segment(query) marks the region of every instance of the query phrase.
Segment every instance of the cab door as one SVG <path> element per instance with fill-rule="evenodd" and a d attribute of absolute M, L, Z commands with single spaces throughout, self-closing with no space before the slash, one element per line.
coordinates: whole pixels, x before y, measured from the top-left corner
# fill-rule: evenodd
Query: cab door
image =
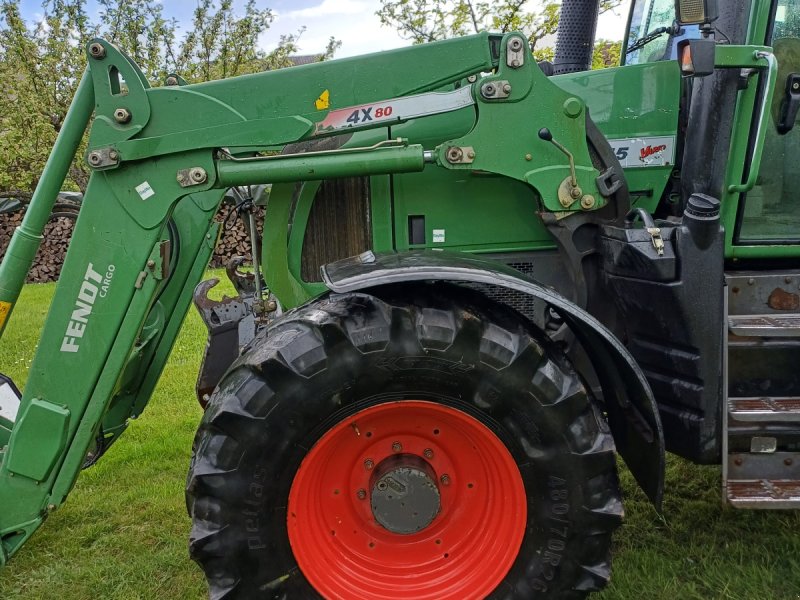
<path fill-rule="evenodd" d="M 765 137 L 762 160 L 755 186 L 740 196 L 732 240 L 731 255 L 738 258 L 795 257 L 800 256 L 800 165 L 800 125 L 797 120 L 800 103 L 800 0 L 776 0 L 772 6 L 764 44 L 772 46 L 778 65 L 774 95 L 769 107 L 770 118 Z M 751 147 L 748 152 L 751 157 L 755 125 L 751 130 Z M 758 39 L 751 43 L 760 43 Z"/>

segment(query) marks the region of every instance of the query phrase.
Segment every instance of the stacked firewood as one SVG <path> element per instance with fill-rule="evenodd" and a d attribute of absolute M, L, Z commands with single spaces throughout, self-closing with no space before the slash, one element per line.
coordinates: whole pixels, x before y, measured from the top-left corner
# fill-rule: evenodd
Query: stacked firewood
<path fill-rule="evenodd" d="M 28 283 L 38 283 L 56 281 L 59 276 L 75 221 L 66 217 L 59 217 L 48 222 L 44 232 L 44 238 L 27 279 Z M 242 219 L 228 213 L 233 208 L 225 203 L 216 217 L 218 221 L 224 223 L 224 228 L 211 262 L 211 267 L 223 267 L 233 255 L 250 256 L 251 250 L 250 242 Z M 6 248 L 16 227 L 21 223 L 23 214 L 20 210 L 12 213 L 0 213 L 0 261 L 4 255 Z M 263 210 L 256 207 L 257 226 L 260 232 L 263 224 Z"/>
<path fill-rule="evenodd" d="M 235 210 L 231 204 L 224 203 L 215 219 L 222 224 L 223 229 L 210 264 L 212 268 L 224 267 L 232 256 L 238 255 L 247 257 L 251 257 L 251 243 L 244 222 L 248 215 L 244 214 L 239 217 L 235 214 L 230 213 Z M 257 229 L 261 235 L 263 227 L 263 208 L 255 207 L 254 211 Z"/>

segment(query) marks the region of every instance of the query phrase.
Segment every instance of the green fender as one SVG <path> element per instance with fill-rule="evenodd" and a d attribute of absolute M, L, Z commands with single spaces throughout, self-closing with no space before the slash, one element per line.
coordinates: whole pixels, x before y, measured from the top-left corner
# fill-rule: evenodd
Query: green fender
<path fill-rule="evenodd" d="M 514 269 L 496 261 L 467 254 L 432 250 L 423 250 L 398 253 L 380 253 L 366 252 L 362 255 L 325 265 L 322 269 L 324 283 L 332 291 L 342 293 L 356 291 L 392 283 L 438 280 L 472 282 L 501 286 L 531 295 L 546 302 L 560 315 L 582 345 L 593 364 L 602 388 L 608 420 L 618 450 L 641 487 L 660 512 L 663 497 L 665 462 L 665 450 L 662 426 L 654 397 L 644 375 L 634 359 L 621 342 L 601 323 L 583 309 Z"/>

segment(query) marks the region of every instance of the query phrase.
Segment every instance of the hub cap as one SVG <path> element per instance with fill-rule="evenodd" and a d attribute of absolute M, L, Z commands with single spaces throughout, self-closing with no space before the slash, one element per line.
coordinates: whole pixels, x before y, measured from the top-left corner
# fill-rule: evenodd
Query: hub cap
<path fill-rule="evenodd" d="M 408 597 L 439 600 L 486 596 L 503 580 L 517 556 L 527 523 L 526 496 L 520 473 L 511 454 L 492 431 L 467 413 L 437 403 L 406 400 L 372 406 L 345 419 L 326 432 L 303 460 L 291 487 L 287 515 L 289 541 L 300 568 L 314 589 L 327 598 L 365 598 L 370 599 Z"/>

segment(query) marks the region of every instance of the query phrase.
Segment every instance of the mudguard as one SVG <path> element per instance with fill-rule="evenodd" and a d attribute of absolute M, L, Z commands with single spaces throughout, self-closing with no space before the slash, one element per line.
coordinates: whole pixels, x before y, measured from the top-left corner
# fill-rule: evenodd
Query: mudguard
<path fill-rule="evenodd" d="M 641 369 L 621 342 L 602 324 L 587 312 L 558 294 L 512 268 L 493 260 L 462 253 L 431 250 L 397 253 L 368 253 L 322 266 L 323 281 L 330 290 L 341 293 L 350 292 L 392 283 L 431 280 L 474 282 L 500 286 L 526 293 L 546 302 L 560 315 L 582 345 L 593 364 L 602 388 L 608 420 L 618 450 L 641 487 L 660 512 L 664 484 L 665 452 L 662 426 L 653 395 Z"/>

